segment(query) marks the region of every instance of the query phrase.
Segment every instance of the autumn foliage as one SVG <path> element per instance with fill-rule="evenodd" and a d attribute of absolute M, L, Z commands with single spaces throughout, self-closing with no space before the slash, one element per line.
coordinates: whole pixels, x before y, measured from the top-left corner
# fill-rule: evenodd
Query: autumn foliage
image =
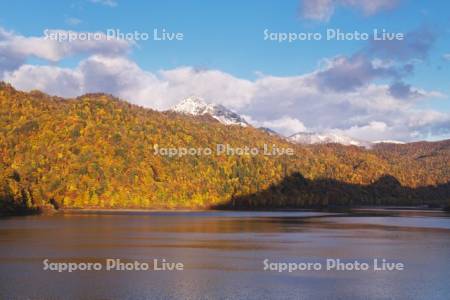
<path fill-rule="evenodd" d="M 0 82 L 0 209 L 4 212 L 24 212 L 48 208 L 206 208 L 230 204 L 232 200 L 255 196 L 255 207 L 301 207 L 342 203 L 339 185 L 317 184 L 331 181 L 348 185 L 371 186 L 387 175 L 398 181 L 398 185 L 413 190 L 428 186 L 445 185 L 450 179 L 450 141 L 401 145 L 379 145 L 372 149 L 334 145 L 299 146 L 251 127 L 225 126 L 208 117 L 192 117 L 168 112 L 164 113 L 142 108 L 103 94 L 90 94 L 74 99 L 52 97 L 37 91 L 27 93 L 18 91 L 9 85 Z M 238 147 L 249 146 L 262 148 L 264 144 L 294 149 L 294 156 L 236 156 L 222 155 L 170 157 L 154 154 L 153 148 L 156 143 L 161 147 L 174 147 L 215 148 L 217 144 L 228 144 Z M 411 203 L 443 203 L 447 200 L 444 192 L 438 196 L 424 194 L 411 198 Z M 377 204 L 376 187 L 371 194 L 366 204 Z M 358 204 L 363 197 L 356 191 L 349 203 Z M 260 195 L 273 200 L 264 202 Z M 389 189 L 389 186 L 382 185 L 377 189 Z M 312 188 L 299 188 L 303 183 Z M 409 203 L 404 198 L 399 203 Z M 337 189 L 334 194 L 329 189 Z M 402 195 L 408 199 L 409 193 Z"/>

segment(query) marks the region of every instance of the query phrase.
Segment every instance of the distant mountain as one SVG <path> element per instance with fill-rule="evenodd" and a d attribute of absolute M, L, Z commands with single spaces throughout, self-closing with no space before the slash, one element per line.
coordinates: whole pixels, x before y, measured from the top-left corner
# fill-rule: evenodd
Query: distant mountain
<path fill-rule="evenodd" d="M 223 106 L 221 105 L 213 104 L 205 102 L 202 98 L 198 97 L 189 97 L 184 100 L 172 108 L 171 111 L 179 113 L 187 114 L 196 116 L 205 115 L 209 115 L 223 124 L 228 125 L 237 125 L 245 127 L 250 126 L 244 118 Z"/>
<path fill-rule="evenodd" d="M 288 137 L 287 140 L 297 144 L 327 144 L 334 143 L 344 145 L 351 145 L 365 147 L 370 147 L 370 143 L 368 142 L 357 140 L 345 135 L 329 132 L 320 133 L 310 132 L 299 132 Z"/>
<path fill-rule="evenodd" d="M 295 134 L 288 137 L 287 140 L 297 144 L 339 144 L 348 146 L 350 145 L 368 148 L 372 148 L 374 145 L 381 144 L 391 144 L 402 145 L 407 143 L 395 140 L 381 140 L 370 142 L 368 141 L 358 140 L 346 135 L 330 132 L 324 132 L 320 133 L 312 132 L 300 132 Z"/>

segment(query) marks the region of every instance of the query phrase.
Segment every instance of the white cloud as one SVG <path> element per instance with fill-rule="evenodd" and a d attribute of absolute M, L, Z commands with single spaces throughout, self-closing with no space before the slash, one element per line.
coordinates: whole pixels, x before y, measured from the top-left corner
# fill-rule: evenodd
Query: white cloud
<path fill-rule="evenodd" d="M 190 67 L 182 67 L 171 70 L 159 71 L 160 78 L 169 85 L 167 87 L 170 99 L 180 99 L 192 94 L 196 95 L 200 95 L 204 98 L 215 103 L 224 104 L 228 107 L 234 109 L 241 109 L 251 103 L 255 90 L 254 83 L 248 80 L 238 78 L 224 72 L 217 70 L 200 70 Z"/>
<path fill-rule="evenodd" d="M 372 141 L 390 139 L 395 140 L 408 141 L 420 139 L 428 139 L 434 136 L 448 137 L 450 132 L 450 115 L 428 110 L 423 111 L 411 111 L 409 115 L 404 115 L 394 120 L 388 124 L 384 122 L 372 121 L 363 125 L 356 125 L 343 129 L 334 129 L 333 131 L 353 137 L 358 139 Z"/>
<path fill-rule="evenodd" d="M 372 15 L 384 10 L 388 10 L 394 8 L 398 4 L 399 0 L 301 0 L 301 13 L 302 17 L 312 20 L 323 21 L 328 21 L 333 14 L 337 6 L 341 6 L 354 8 L 360 11 L 367 16 Z"/>
<path fill-rule="evenodd" d="M 44 32 L 43 36 L 35 37 L 25 37 L 6 30 L 0 27 L 0 76 L 2 72 L 16 69 L 25 62 L 28 57 L 34 57 L 53 62 L 57 62 L 67 57 L 79 54 L 91 54 L 100 53 L 103 55 L 124 55 L 129 51 L 132 45 L 131 43 L 123 40 L 113 39 L 108 39 L 104 33 L 98 33 L 98 39 L 83 40 L 77 39 L 70 41 L 66 40 L 60 41 L 46 37 Z M 72 31 L 58 30 L 49 30 L 46 35 L 57 34 L 63 35 L 74 34 L 80 34 Z"/>
<path fill-rule="evenodd" d="M 343 6 L 344 5 L 356 8 L 360 10 L 365 14 L 368 15 L 372 15 L 384 10 L 392 9 L 393 8 L 397 5 L 399 1 L 397 0 L 339 0 L 336 2 L 340 2 Z"/>
<path fill-rule="evenodd" d="M 97 4 L 98 4 L 111 7 L 116 7 L 118 5 L 117 1 L 113 0 L 90 0 L 90 2 Z"/>
<path fill-rule="evenodd" d="M 13 72 L 5 74 L 4 80 L 12 83 L 17 88 L 25 90 L 39 90 L 54 95 L 70 97 L 74 97 L 83 93 L 84 91 L 82 83 L 83 79 L 83 75 L 77 70 L 65 69 L 52 66 L 45 66 L 23 65 Z"/>
<path fill-rule="evenodd" d="M 392 128 L 387 125 L 386 123 L 377 121 L 372 121 L 367 124 L 359 126 L 357 125 L 352 126 L 346 129 L 334 129 L 336 133 L 347 135 L 360 140 L 367 140 L 372 141 L 385 139 L 388 134 L 390 138 L 395 138 L 392 135 Z"/>
<path fill-rule="evenodd" d="M 272 129 L 281 134 L 285 136 L 289 136 L 295 133 L 302 132 L 306 132 L 308 131 L 306 127 L 299 119 L 293 118 L 289 116 L 285 116 L 278 119 L 261 121 L 255 120 L 251 117 L 245 116 L 246 120 L 256 127 L 264 127 Z"/>
<path fill-rule="evenodd" d="M 334 12 L 335 5 L 333 0 L 319 0 L 315 1 L 309 0 L 303 0 L 302 3 L 301 13 L 304 18 L 309 19 L 321 21 L 328 21 Z"/>

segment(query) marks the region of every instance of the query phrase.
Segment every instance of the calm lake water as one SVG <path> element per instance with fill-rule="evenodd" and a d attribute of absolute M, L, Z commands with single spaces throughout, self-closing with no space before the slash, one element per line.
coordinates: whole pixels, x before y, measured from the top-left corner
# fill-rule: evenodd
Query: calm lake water
<path fill-rule="evenodd" d="M 450 217 L 445 213 L 401 210 L 371 210 L 348 214 L 331 214 L 315 212 L 139 212 L 72 214 L 45 216 L 16 217 L 0 219 L 0 299 L 242 299 L 450 299 Z M 50 262 L 97 262 L 103 265 L 107 258 L 117 258 L 125 262 L 140 261 L 153 266 L 153 259 L 184 263 L 184 271 L 76 271 L 71 273 L 43 270 L 43 260 L 48 258 Z M 326 267 L 326 259 L 340 259 L 344 262 L 366 262 L 372 266 L 375 258 L 404 263 L 405 271 L 342 271 L 331 270 L 283 272 L 264 270 L 264 260 L 271 262 L 317 262 Z"/>

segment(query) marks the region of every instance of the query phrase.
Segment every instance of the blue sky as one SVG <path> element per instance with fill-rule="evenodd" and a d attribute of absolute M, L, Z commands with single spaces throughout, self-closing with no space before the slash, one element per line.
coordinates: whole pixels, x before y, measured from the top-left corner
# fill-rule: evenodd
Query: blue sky
<path fill-rule="evenodd" d="M 236 79 L 255 83 L 261 76 L 291 78 L 318 72 L 325 61 L 341 56 L 351 60 L 354 55 L 368 48 L 370 43 L 366 41 L 298 41 L 290 43 L 263 40 L 265 28 L 272 32 L 323 32 L 329 28 L 338 28 L 346 32 L 371 32 L 376 29 L 407 33 L 425 29 L 433 34 L 434 38 L 421 57 L 408 57 L 409 61 L 392 61 L 399 64 L 414 63 L 414 71 L 400 77 L 373 75 L 364 84 L 391 85 L 394 81 L 429 92 L 406 109 L 421 110 L 432 110 L 442 114 L 437 132 L 425 132 L 435 129 L 421 129 L 415 128 L 401 134 L 389 134 L 385 137 L 410 139 L 446 137 L 447 122 L 444 117 L 450 113 L 450 59 L 443 58 L 450 53 L 450 3 L 443 1 L 390 1 L 384 0 L 362 1 L 358 4 L 351 0 L 324 0 L 312 4 L 314 12 L 333 11 L 324 17 L 311 17 L 305 13 L 308 0 L 302 1 L 124 1 L 117 0 L 41 1 L 2 1 L 0 3 L 4 8 L 0 14 L 0 28 L 15 36 L 40 37 L 45 29 L 56 29 L 83 32 L 105 32 L 112 27 L 127 32 L 139 31 L 152 33 L 155 28 L 184 34 L 184 41 L 139 41 L 124 54 L 127 60 L 136 64 L 142 72 L 149 72 L 158 76 L 159 70 L 171 70 L 187 67 L 197 70 L 217 70 Z M 305 128 L 313 130 L 337 129 L 347 131 L 356 126 L 361 128 L 374 122 L 389 122 L 366 116 L 353 123 L 335 122 L 315 124 L 304 119 L 301 114 L 290 114 L 290 110 L 280 111 L 270 120 L 269 112 L 253 113 L 258 103 L 233 94 L 233 100 L 225 104 L 255 120 L 257 124 L 275 122 L 288 117 L 301 122 Z M 47 65 L 56 68 L 74 70 L 85 60 L 99 52 L 73 52 L 53 60 L 47 55 L 26 54 L 26 65 Z M 32 89 L 23 83 L 31 80 L 17 79 L 20 74 L 7 69 L 4 78 L 24 89 Z M 138 104 L 155 108 L 160 108 L 155 104 L 129 99 Z M 111 87 L 111 91 L 122 97 L 131 95 Z M 49 93 L 55 90 L 47 82 L 41 86 Z M 196 92 L 205 97 L 211 96 L 211 92 L 200 89 Z M 167 100 L 160 94 L 157 103 L 166 102 L 172 104 L 175 100 Z M 59 91 L 54 93 L 63 96 L 73 96 Z M 268 95 L 264 94 L 261 98 L 266 105 Z M 354 97 L 354 89 L 344 91 Z M 337 94 L 333 96 L 351 97 L 348 94 Z M 431 96 L 433 92 L 440 93 L 439 97 Z M 378 57 L 370 56 L 366 60 L 372 60 Z M 289 103 L 297 101 L 294 95 Z M 416 130 L 425 130 L 414 136 Z M 361 90 L 361 98 L 366 93 Z M 301 130 L 301 125 L 293 127 Z"/>
<path fill-rule="evenodd" d="M 154 70 L 182 65 L 191 65 L 209 68 L 218 68 L 240 76 L 252 77 L 255 71 L 279 75 L 291 75 L 314 69 L 321 58 L 341 54 L 349 54 L 358 49 L 364 42 L 340 42 L 332 41 L 288 43 L 269 43 L 263 40 L 263 30 L 295 32 L 306 31 L 322 31 L 327 27 L 341 28 L 345 31 L 359 30 L 369 32 L 374 28 L 385 28 L 392 31 L 407 32 L 423 25 L 427 25 L 436 29 L 440 37 L 434 49 L 430 61 L 435 68 L 427 68 L 426 72 L 438 74 L 437 67 L 442 66 L 447 73 L 441 75 L 450 75 L 449 69 L 442 60 L 442 54 L 450 50 L 450 3 L 443 1 L 403 1 L 397 9 L 367 18 L 355 9 L 339 8 L 330 21 L 322 22 L 305 21 L 300 18 L 300 1 L 117 1 L 117 6 L 111 7 L 86 1 L 23 1 L 5 2 L 2 6 L 7 8 L 7 14 L 0 12 L 0 25 L 26 35 L 42 35 L 43 29 L 69 29 L 81 31 L 105 31 L 109 28 L 117 28 L 127 33 L 134 30 L 151 32 L 155 28 L 164 28 L 168 30 L 185 33 L 185 40 L 181 43 L 157 43 L 149 41 L 139 43 L 139 48 L 135 50 L 134 57 L 143 67 Z M 82 23 L 75 25 L 67 24 L 68 18 L 78 18 Z"/>

